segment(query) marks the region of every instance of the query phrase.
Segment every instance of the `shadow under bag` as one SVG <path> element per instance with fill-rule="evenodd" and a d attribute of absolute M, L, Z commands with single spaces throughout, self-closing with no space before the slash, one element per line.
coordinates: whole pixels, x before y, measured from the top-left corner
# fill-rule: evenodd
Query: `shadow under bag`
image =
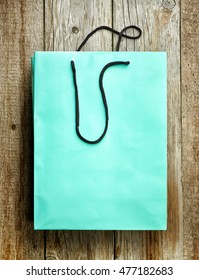
<path fill-rule="evenodd" d="M 32 62 L 33 93 L 34 136 L 34 229 L 57 230 L 61 229 L 70 230 L 166 230 L 167 226 L 167 80 L 167 57 L 165 52 L 119 52 L 121 38 L 138 39 L 141 35 L 141 30 L 135 26 L 129 26 L 118 32 L 106 26 L 102 26 L 91 32 L 75 52 L 35 52 Z M 90 36 L 100 29 L 110 30 L 119 36 L 116 51 L 112 52 L 79 52 Z M 133 37 L 123 33 L 130 28 L 135 28 L 139 35 Z"/>

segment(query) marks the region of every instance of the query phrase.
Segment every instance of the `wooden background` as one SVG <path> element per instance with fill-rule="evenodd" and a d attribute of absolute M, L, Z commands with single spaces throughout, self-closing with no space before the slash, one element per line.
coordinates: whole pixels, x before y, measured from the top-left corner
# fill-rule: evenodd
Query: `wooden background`
<path fill-rule="evenodd" d="M 198 51 L 199 41 L 199 4 L 197 0 L 122 0 L 0 0 L 0 151 L 0 259 L 199 259 L 199 91 L 199 55 Z M 75 50 L 88 32 L 100 25 L 112 26 L 119 30 L 130 24 L 135 24 L 143 29 L 143 37 L 135 42 L 123 40 L 121 49 L 129 51 L 168 51 L 168 228 L 167 232 L 155 231 L 51 231 L 46 232 L 33 230 L 32 202 L 33 186 L 33 169 L 31 89 L 30 56 L 37 50 Z M 89 41 L 84 50 L 112 50 L 117 38 L 106 31 L 102 31 Z"/>

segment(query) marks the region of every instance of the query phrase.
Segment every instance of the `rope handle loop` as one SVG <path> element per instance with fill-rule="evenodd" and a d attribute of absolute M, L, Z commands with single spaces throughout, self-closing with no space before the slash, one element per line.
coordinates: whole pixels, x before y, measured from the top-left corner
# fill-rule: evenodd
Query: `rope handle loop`
<path fill-rule="evenodd" d="M 92 141 L 87 139 L 82 136 L 79 129 L 80 123 L 79 101 L 78 84 L 77 86 L 76 68 L 75 63 L 72 59 L 71 63 L 71 67 L 73 75 L 73 82 L 75 90 L 76 113 L 76 133 L 79 138 L 83 141 L 89 144 L 96 144 L 100 142 L 104 137 L 105 136 L 108 129 L 109 116 L 108 105 L 106 99 L 106 97 L 103 85 L 103 80 L 104 74 L 107 69 L 112 66 L 119 65 L 128 65 L 131 63 L 128 61 L 114 61 L 106 64 L 103 68 L 99 76 L 99 86 L 101 94 L 105 112 L 105 118 L 106 118 L 103 132 L 99 138 L 95 140 Z M 122 37 L 123 38 L 132 39 L 139 39 L 142 34 L 142 30 L 138 27 L 134 25 L 131 25 L 124 28 L 119 32 L 107 26 L 102 26 L 98 27 L 89 33 L 80 45 L 76 51 L 80 51 L 92 35 L 96 33 L 98 31 L 103 29 L 110 31 L 115 34 L 119 35 L 116 47 L 116 51 L 119 51 Z M 139 32 L 138 33 L 138 34 L 134 36 L 130 36 L 123 33 L 129 29 L 134 29 Z"/>
<path fill-rule="evenodd" d="M 110 31 L 115 34 L 119 36 L 118 39 L 116 47 L 116 51 L 119 51 L 122 37 L 127 39 L 131 39 L 134 40 L 140 38 L 142 34 L 142 30 L 138 27 L 134 25 L 130 25 L 122 29 L 121 32 L 118 31 L 110 27 L 106 26 L 102 26 L 98 27 L 89 33 L 77 49 L 77 51 L 81 51 L 81 50 L 85 44 L 86 44 L 90 37 L 94 35 L 97 31 L 102 30 L 106 30 Z M 138 33 L 138 34 L 134 36 L 130 36 L 123 33 L 129 29 L 132 29 L 137 31 Z"/>
<path fill-rule="evenodd" d="M 105 65 L 102 70 L 99 77 L 99 87 L 101 92 L 102 100 L 104 106 L 105 112 L 105 118 L 106 118 L 104 130 L 100 137 L 96 140 L 94 140 L 92 141 L 85 138 L 81 135 L 79 128 L 80 122 L 79 103 L 79 99 L 78 88 L 77 84 L 76 71 L 75 62 L 73 61 L 71 61 L 71 66 L 73 74 L 73 79 L 75 91 L 76 111 L 76 133 L 79 138 L 83 141 L 89 144 L 96 144 L 100 142 L 104 137 L 106 133 L 108 128 L 109 116 L 108 107 L 106 99 L 106 97 L 103 85 L 103 80 L 104 74 L 107 69 L 112 66 L 119 65 L 128 65 L 131 63 L 128 61 L 117 61 L 111 62 Z"/>

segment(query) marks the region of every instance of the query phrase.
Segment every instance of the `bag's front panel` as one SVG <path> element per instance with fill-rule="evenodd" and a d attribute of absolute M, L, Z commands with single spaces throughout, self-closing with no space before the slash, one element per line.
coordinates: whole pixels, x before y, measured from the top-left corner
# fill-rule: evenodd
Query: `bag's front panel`
<path fill-rule="evenodd" d="M 36 52 L 34 60 L 34 158 L 35 186 L 34 190 L 35 202 L 35 229 L 139 229 L 166 229 L 166 190 L 167 180 L 166 169 L 167 165 L 166 128 L 166 53 L 120 52 L 80 52 Z M 90 140 L 94 140 L 100 136 L 104 128 L 105 117 L 103 104 L 99 88 L 99 75 L 103 67 L 108 63 L 114 61 L 130 61 L 129 65 L 117 65 L 107 69 L 103 80 L 109 111 L 109 125 L 107 133 L 102 141 L 94 145 L 86 144 L 78 138 L 75 131 L 75 92 L 71 67 L 71 59 L 75 62 L 78 87 L 79 91 L 80 119 L 80 130 L 82 135 Z"/>

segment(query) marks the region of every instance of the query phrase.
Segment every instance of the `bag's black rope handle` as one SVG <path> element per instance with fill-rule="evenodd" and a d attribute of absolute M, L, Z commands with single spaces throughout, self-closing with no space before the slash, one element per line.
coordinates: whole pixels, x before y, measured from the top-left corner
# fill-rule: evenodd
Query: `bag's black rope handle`
<path fill-rule="evenodd" d="M 76 70 L 74 61 L 71 61 L 71 65 L 73 74 L 73 78 L 75 90 L 76 110 L 76 132 L 79 138 L 83 141 L 89 144 L 96 144 L 100 142 L 104 137 L 107 131 L 108 127 L 109 116 L 108 109 L 107 100 L 106 102 L 106 97 L 103 85 L 103 77 L 106 70 L 110 67 L 116 65 L 121 65 L 119 64 L 127 65 L 131 63 L 128 61 L 119 61 L 111 62 L 105 65 L 102 70 L 99 77 L 99 85 L 102 97 L 103 105 L 104 103 L 105 115 L 106 118 L 104 130 L 101 136 L 96 140 L 92 141 L 88 140 L 82 136 L 79 130 L 80 121 L 79 106 L 79 101 L 78 90 L 76 74 Z"/>
<path fill-rule="evenodd" d="M 140 38 L 142 34 L 142 30 L 138 27 L 134 25 L 131 25 L 124 28 L 123 28 L 121 32 L 119 32 L 115 30 L 114 29 L 107 26 L 102 26 L 98 27 L 89 33 L 80 45 L 77 50 L 78 51 L 80 51 L 82 48 L 93 34 L 100 30 L 106 30 L 110 31 L 115 34 L 119 35 L 118 41 L 116 47 L 116 51 L 119 51 L 121 41 L 122 37 L 129 39 L 136 39 Z M 132 36 L 130 36 L 123 33 L 127 30 L 129 29 L 135 29 L 138 33 L 138 35 Z"/>
<path fill-rule="evenodd" d="M 103 77 L 105 72 L 109 67 L 122 64 L 123 65 L 127 65 L 131 62 L 127 61 L 119 61 L 111 62 L 105 65 L 102 70 L 99 77 L 99 85 L 104 106 L 105 112 L 105 116 L 106 118 L 104 130 L 100 137 L 96 140 L 92 141 L 85 138 L 81 135 L 79 128 L 80 122 L 79 103 L 79 99 L 77 81 L 75 63 L 74 61 L 71 61 L 71 66 L 73 74 L 73 79 L 75 90 L 76 112 L 76 132 L 78 137 L 83 141 L 89 144 L 95 144 L 100 142 L 104 137 L 106 133 L 108 128 L 109 116 L 108 107 L 106 99 L 106 97 L 103 85 Z M 116 47 L 116 51 L 119 51 L 121 41 L 122 37 L 129 39 L 139 39 L 142 34 L 142 30 L 138 27 L 134 25 L 131 25 L 124 28 L 123 28 L 121 32 L 119 32 L 107 26 L 101 26 L 95 29 L 86 36 L 86 37 L 80 45 L 77 50 L 79 52 L 93 34 L 100 30 L 104 29 L 116 34 L 119 35 L 118 40 Z M 134 29 L 139 33 L 135 36 L 131 36 L 124 34 L 124 32 L 129 29 Z"/>

